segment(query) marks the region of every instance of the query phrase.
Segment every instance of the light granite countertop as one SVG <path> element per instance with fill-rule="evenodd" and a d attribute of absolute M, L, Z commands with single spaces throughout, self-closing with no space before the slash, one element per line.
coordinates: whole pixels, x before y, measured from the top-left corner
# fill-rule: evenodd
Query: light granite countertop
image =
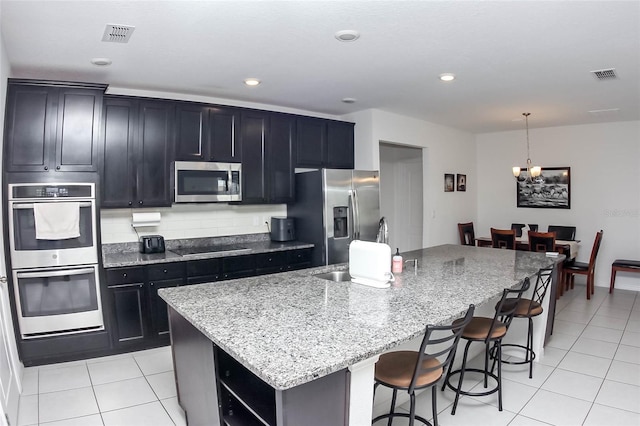
<path fill-rule="evenodd" d="M 498 296 L 504 288 L 517 286 L 525 277 L 533 277 L 541 267 L 550 267 L 557 259 L 537 253 L 453 245 L 444 245 L 402 254 L 405 260 L 418 258 L 418 267 L 408 264 L 389 289 L 378 289 L 347 282 L 332 282 L 313 276 L 322 272 L 347 269 L 347 264 L 335 265 L 271 275 L 159 290 L 159 294 L 168 304 L 223 350 L 276 389 L 288 389 L 340 370 L 422 335 L 427 324 L 445 324 L 462 315 L 470 304 L 481 305 Z"/>
<path fill-rule="evenodd" d="M 298 241 L 278 242 L 270 241 L 268 234 L 252 234 L 235 236 L 174 240 L 165 240 L 166 249 L 165 253 L 149 254 L 143 254 L 138 252 L 138 243 L 128 243 L 106 244 L 102 246 L 103 266 L 108 268 L 132 266 L 203 259 L 244 255 L 296 249 L 313 248 L 313 244 Z M 175 253 L 171 250 L 189 247 L 205 247 L 219 245 L 229 245 L 231 244 L 240 245 L 248 250 L 233 252 L 213 252 L 184 256 Z"/>

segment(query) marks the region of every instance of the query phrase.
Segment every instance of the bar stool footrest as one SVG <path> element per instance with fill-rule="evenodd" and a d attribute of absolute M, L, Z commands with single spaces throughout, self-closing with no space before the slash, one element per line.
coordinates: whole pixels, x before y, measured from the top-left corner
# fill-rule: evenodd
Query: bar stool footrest
<path fill-rule="evenodd" d="M 385 414 L 378 416 L 372 420 L 372 424 L 374 424 L 380 420 L 385 419 L 397 417 L 411 418 L 409 413 L 405 413 L 399 412 L 401 413 L 391 413 Z M 414 415 L 414 419 L 421 422 L 426 425 L 429 426 L 433 426 L 433 424 L 428 421 L 424 418 L 418 415 Z"/>
<path fill-rule="evenodd" d="M 524 345 L 516 344 L 501 344 L 502 348 L 509 347 L 516 347 L 525 350 L 525 359 L 521 361 L 512 361 L 503 359 L 500 361 L 504 364 L 515 365 L 519 365 L 528 364 L 534 360 L 535 360 L 536 356 L 535 352 L 531 349 Z M 494 353 L 496 348 L 492 347 L 490 351 L 490 359 L 495 359 Z M 526 354 L 527 352 L 530 356 L 529 360 L 526 359 Z M 503 353 L 504 356 L 504 350 Z"/>
<path fill-rule="evenodd" d="M 465 375 L 469 372 L 479 373 L 483 375 L 486 373 L 488 377 L 490 377 L 496 381 L 495 387 L 488 390 L 484 392 L 477 392 L 465 391 L 461 389 L 459 390 L 450 383 L 450 378 L 457 374 L 461 373 L 460 369 L 452 371 L 445 382 L 445 384 L 447 387 L 455 392 L 459 392 L 459 394 L 469 396 L 486 396 L 494 393 L 499 390 L 499 383 L 497 375 L 491 372 L 486 372 L 482 369 L 472 368 L 465 368 Z"/>

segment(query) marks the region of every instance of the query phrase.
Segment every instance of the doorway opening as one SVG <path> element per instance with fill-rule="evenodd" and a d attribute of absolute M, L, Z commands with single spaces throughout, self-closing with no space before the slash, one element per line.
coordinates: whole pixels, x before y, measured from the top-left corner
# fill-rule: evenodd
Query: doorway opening
<path fill-rule="evenodd" d="M 423 248 L 423 149 L 385 142 L 380 142 L 380 181 L 381 215 L 386 218 L 389 228 L 389 244 L 394 252 L 397 247 L 402 252 Z"/>

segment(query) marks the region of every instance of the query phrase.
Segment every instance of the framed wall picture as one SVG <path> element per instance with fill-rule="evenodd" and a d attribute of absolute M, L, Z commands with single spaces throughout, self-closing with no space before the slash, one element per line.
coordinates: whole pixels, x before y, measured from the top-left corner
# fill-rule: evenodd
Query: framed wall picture
<path fill-rule="evenodd" d="M 456 190 L 459 191 L 466 191 L 466 175 L 464 174 L 457 174 L 456 177 Z"/>
<path fill-rule="evenodd" d="M 517 198 L 517 207 L 542 208 L 570 209 L 571 201 L 570 167 L 542 167 L 541 178 L 539 181 L 531 181 L 528 177 L 527 168 L 521 168 L 521 172 L 516 184 Z"/>
<path fill-rule="evenodd" d="M 454 181 L 455 175 L 453 174 L 444 174 L 444 191 L 447 192 L 454 192 Z"/>

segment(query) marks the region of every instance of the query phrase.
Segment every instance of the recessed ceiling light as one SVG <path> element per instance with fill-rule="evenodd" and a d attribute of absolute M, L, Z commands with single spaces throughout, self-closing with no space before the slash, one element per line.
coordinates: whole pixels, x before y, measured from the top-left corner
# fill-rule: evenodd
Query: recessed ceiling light
<path fill-rule="evenodd" d="M 107 66 L 112 64 L 112 61 L 108 58 L 92 58 L 91 61 L 91 63 L 97 66 Z"/>
<path fill-rule="evenodd" d="M 342 101 L 343 103 L 352 104 L 356 102 L 356 98 L 346 97 L 342 99 Z"/>
<path fill-rule="evenodd" d="M 259 79 L 255 78 L 248 78 L 244 80 L 245 85 L 250 86 L 258 86 L 261 82 Z"/>
<path fill-rule="evenodd" d="M 354 30 L 343 30 L 335 33 L 335 38 L 340 41 L 345 42 L 351 42 L 357 40 L 360 36 L 359 32 Z"/>
<path fill-rule="evenodd" d="M 439 75 L 439 77 L 441 81 L 445 81 L 447 82 L 452 81 L 455 79 L 455 75 L 451 73 L 444 73 Z"/>

